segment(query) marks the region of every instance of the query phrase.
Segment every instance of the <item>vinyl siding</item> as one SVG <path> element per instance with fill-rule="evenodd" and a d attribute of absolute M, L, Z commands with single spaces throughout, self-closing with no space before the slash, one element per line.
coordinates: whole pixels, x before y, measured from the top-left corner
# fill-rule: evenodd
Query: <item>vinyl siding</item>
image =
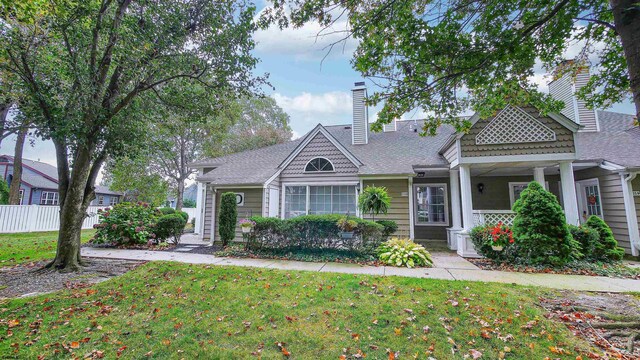
<path fill-rule="evenodd" d="M 451 227 L 451 220 L 452 216 L 451 209 L 451 198 L 450 191 L 451 187 L 450 180 L 447 176 L 447 178 L 414 178 L 414 185 L 429 184 L 440 184 L 444 183 L 447 184 L 447 194 L 448 214 L 449 224 L 446 226 L 436 226 L 414 225 L 414 236 L 417 241 L 423 242 L 426 240 L 446 241 L 447 237 L 446 229 Z M 416 196 L 414 191 L 414 201 Z M 415 211 L 413 208 L 411 211 Z"/>
<path fill-rule="evenodd" d="M 353 90 L 353 129 L 352 127 L 353 134 L 353 144 L 357 145 L 368 144 L 368 117 L 367 106 L 365 105 L 366 89 L 362 88 L 360 89 Z"/>
<path fill-rule="evenodd" d="M 474 210 L 511 210 L 509 182 L 529 182 L 533 181 L 533 175 L 529 176 L 477 176 L 471 178 L 472 201 Z M 559 199 L 559 176 L 555 175 L 551 176 L 547 175 L 544 182 L 548 182 L 550 191 Z M 482 194 L 478 190 L 478 184 L 484 183 L 484 188 Z"/>
<path fill-rule="evenodd" d="M 640 226 L 640 196 L 634 196 L 635 207 L 636 211 L 636 220 Z M 633 191 L 640 191 L 640 177 L 636 177 L 632 182 L 632 185 Z M 629 250 L 629 254 L 631 253 Z"/>
<path fill-rule="evenodd" d="M 212 224 L 213 220 L 212 217 L 212 213 L 213 191 L 209 186 L 206 190 L 204 217 L 203 235 L 203 239 L 211 239 Z"/>
<path fill-rule="evenodd" d="M 220 205 L 221 195 L 225 192 L 244 193 L 244 206 L 237 206 L 238 220 L 254 216 L 262 216 L 262 204 L 263 188 L 239 188 L 237 189 L 218 189 L 216 200 L 216 223 L 220 212 Z M 235 241 L 242 241 L 242 233 L 239 225 L 236 223 L 236 234 Z M 220 240 L 219 234 L 216 231 L 215 238 L 215 242 Z"/>
<path fill-rule="evenodd" d="M 583 131 L 589 131 L 593 132 L 598 130 L 597 118 L 595 110 L 589 109 L 586 105 L 585 101 L 576 97 L 577 110 L 578 114 L 579 124 L 585 127 L 580 130 Z M 575 86 L 577 92 L 588 83 L 590 76 L 588 72 L 581 72 L 576 75 L 575 82 Z"/>
<path fill-rule="evenodd" d="M 443 154 L 444 158 L 450 163 L 451 163 L 457 159 L 458 155 L 458 149 L 457 142 L 456 140 Z"/>
<path fill-rule="evenodd" d="M 519 155 L 542 154 L 575 153 L 574 140 L 573 132 L 551 118 L 541 116 L 538 110 L 532 107 L 521 107 L 521 109 L 546 126 L 555 132 L 557 141 L 549 142 L 516 143 L 514 144 L 498 144 L 476 145 L 476 137 L 495 117 L 477 121 L 465 135 L 460 139 L 461 157 L 502 156 Z"/>
<path fill-rule="evenodd" d="M 554 99 L 561 101 L 565 103 L 565 107 L 561 110 L 561 114 L 565 116 L 571 120 L 577 122 L 575 115 L 575 106 L 573 94 L 573 86 L 570 75 L 565 75 L 558 79 L 557 79 L 549 84 L 549 89 L 550 95 L 554 97 Z"/>
<path fill-rule="evenodd" d="M 576 181 L 597 178 L 599 182 L 599 187 L 602 203 L 602 210 L 605 222 L 610 226 L 615 238 L 618 242 L 619 246 L 625 249 L 625 252 L 630 253 L 630 243 L 622 191 L 622 185 L 620 175 L 600 168 L 592 168 L 575 172 L 574 176 Z"/>
<path fill-rule="evenodd" d="M 387 214 L 383 215 L 383 214 L 375 216 L 376 220 L 386 219 L 395 221 L 398 225 L 398 230 L 394 236 L 403 237 L 409 237 L 410 235 L 409 201 L 408 192 L 408 179 L 383 179 L 379 180 L 364 180 L 362 185 L 366 188 L 368 186 L 383 186 L 387 188 L 388 193 L 391 198 L 391 206 Z M 370 215 L 364 213 L 363 218 L 367 219 L 371 219 Z"/>

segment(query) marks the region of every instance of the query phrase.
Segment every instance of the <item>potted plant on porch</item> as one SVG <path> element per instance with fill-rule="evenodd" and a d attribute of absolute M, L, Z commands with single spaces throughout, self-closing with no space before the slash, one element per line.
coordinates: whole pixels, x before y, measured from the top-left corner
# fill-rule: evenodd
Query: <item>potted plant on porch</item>
<path fill-rule="evenodd" d="M 510 244 L 514 243 L 513 233 L 510 228 L 505 225 L 501 222 L 497 222 L 499 223 L 492 227 L 490 232 L 490 236 L 488 240 L 491 246 L 494 251 L 503 251 L 504 247 Z"/>
<path fill-rule="evenodd" d="M 343 239 L 349 239 L 353 238 L 355 228 L 357 227 L 357 222 L 353 220 L 348 219 L 348 216 L 344 216 L 338 220 L 336 224 L 337 226 L 340 230 L 340 234 Z"/>

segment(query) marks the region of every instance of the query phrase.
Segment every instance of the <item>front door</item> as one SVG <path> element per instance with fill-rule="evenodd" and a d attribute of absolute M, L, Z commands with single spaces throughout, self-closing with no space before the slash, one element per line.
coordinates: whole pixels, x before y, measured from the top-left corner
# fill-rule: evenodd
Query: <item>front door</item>
<path fill-rule="evenodd" d="M 580 219 L 581 223 L 585 223 L 589 216 L 594 215 L 603 218 L 601 198 L 598 180 L 596 179 L 577 181 L 578 204 L 580 213 Z"/>

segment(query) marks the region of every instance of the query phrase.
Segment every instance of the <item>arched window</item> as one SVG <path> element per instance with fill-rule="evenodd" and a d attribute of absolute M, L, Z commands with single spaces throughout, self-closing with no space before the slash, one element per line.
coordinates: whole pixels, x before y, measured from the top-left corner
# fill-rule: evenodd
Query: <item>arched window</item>
<path fill-rule="evenodd" d="M 311 160 L 306 164 L 305 168 L 305 172 L 327 172 L 334 171 L 333 164 L 327 159 L 322 157 L 318 157 Z"/>

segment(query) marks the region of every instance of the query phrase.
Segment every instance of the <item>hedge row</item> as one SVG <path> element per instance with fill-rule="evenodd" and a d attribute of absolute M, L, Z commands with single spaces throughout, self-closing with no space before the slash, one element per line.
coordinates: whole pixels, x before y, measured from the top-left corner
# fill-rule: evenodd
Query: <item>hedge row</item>
<path fill-rule="evenodd" d="M 248 247 L 252 249 L 266 248 L 273 249 L 341 249 L 366 252 L 375 250 L 386 238 L 389 234 L 397 229 L 397 225 L 388 222 L 383 225 L 379 223 L 354 217 L 348 218 L 357 224 L 352 238 L 343 238 L 337 223 L 345 215 L 333 214 L 327 215 L 306 215 L 284 220 L 277 218 L 268 218 L 256 216 L 249 218 L 256 223 L 253 230 L 247 237 Z"/>

